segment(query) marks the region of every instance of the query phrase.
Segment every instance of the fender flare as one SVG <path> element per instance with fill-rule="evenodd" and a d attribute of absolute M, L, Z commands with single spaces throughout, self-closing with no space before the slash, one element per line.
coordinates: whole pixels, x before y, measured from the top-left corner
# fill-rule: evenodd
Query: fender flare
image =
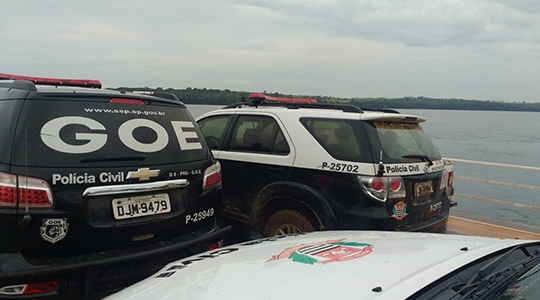
<path fill-rule="evenodd" d="M 319 223 L 320 229 L 331 229 L 336 227 L 337 223 L 333 210 L 328 202 L 323 195 L 313 188 L 301 183 L 285 181 L 283 182 L 276 182 L 268 185 L 262 189 L 256 197 L 252 205 L 252 210 L 250 218 L 250 226 L 254 228 L 258 231 L 262 230 L 264 218 L 265 218 L 264 212 L 270 203 L 279 199 L 288 199 L 304 206 L 313 212 Z"/>

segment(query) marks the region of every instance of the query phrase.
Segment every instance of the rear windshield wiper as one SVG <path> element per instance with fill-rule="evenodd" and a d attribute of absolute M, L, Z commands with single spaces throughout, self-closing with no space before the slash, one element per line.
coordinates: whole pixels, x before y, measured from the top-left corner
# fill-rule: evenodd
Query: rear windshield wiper
<path fill-rule="evenodd" d="M 104 162 L 117 161 L 144 161 L 146 157 L 147 156 L 140 154 L 142 155 L 136 155 L 116 156 L 106 156 L 91 158 L 82 159 L 80 162 L 83 163 Z"/>
<path fill-rule="evenodd" d="M 412 154 L 410 155 L 403 155 L 402 158 L 417 158 L 422 160 L 426 162 L 428 162 L 428 166 L 432 166 L 433 164 L 433 162 L 428 156 L 419 154 Z"/>

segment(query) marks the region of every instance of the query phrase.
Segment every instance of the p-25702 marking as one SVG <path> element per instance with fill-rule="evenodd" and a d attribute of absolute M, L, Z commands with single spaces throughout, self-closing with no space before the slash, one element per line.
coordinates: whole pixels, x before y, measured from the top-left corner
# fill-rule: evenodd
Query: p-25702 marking
<path fill-rule="evenodd" d="M 321 166 L 320 168 L 324 170 L 326 169 L 334 171 L 341 171 L 353 173 L 358 173 L 358 169 L 359 169 L 358 165 L 347 164 L 341 163 L 334 163 L 322 162 Z"/>

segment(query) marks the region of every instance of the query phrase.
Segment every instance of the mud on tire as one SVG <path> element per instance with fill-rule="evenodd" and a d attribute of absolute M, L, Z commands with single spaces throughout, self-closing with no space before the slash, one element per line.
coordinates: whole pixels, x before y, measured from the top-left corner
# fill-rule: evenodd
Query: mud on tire
<path fill-rule="evenodd" d="M 294 233 L 303 232 L 310 232 L 315 231 L 315 227 L 311 221 L 307 217 L 296 211 L 287 209 L 276 211 L 269 219 L 268 219 L 263 229 L 263 236 L 270 236 Z"/>

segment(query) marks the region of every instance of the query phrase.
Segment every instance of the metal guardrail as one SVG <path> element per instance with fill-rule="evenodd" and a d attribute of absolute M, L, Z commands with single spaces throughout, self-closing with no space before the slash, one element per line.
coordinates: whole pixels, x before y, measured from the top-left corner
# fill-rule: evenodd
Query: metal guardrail
<path fill-rule="evenodd" d="M 466 209 L 467 210 L 454 210 L 450 217 L 448 225 L 448 232 L 468 235 L 485 236 L 501 238 L 536 240 L 540 239 L 540 227 L 537 225 L 521 223 L 502 216 L 490 216 Z M 540 206 L 534 205 L 536 202 L 521 203 L 508 201 L 473 195 L 458 193 L 454 193 L 454 197 L 460 198 L 457 202 L 468 200 L 482 201 L 486 204 L 497 205 L 494 207 L 500 207 L 501 211 L 512 211 L 516 208 L 516 213 L 521 214 L 517 210 L 526 210 L 529 217 L 535 218 L 540 210 Z M 454 179 L 468 182 L 493 185 L 501 188 L 505 188 L 527 190 L 535 192 L 540 191 L 540 186 L 536 186 L 536 181 L 529 180 L 529 184 L 525 184 L 459 175 L 459 169 L 455 174 L 456 168 L 454 163 Z M 540 168 L 536 167 L 479 161 L 451 158 L 446 158 L 451 161 L 457 163 L 482 165 L 485 166 L 517 169 L 523 171 L 528 171 L 539 172 Z M 482 192 L 482 189 L 472 190 L 468 189 L 468 193 Z M 461 190 L 458 185 L 457 191 Z M 540 199 L 540 193 L 537 198 Z"/>
<path fill-rule="evenodd" d="M 470 177 L 453 174 L 455 179 L 470 181 L 491 184 L 508 187 L 540 191 L 540 186 L 528 185 L 516 183 L 493 180 L 487 179 Z M 540 210 L 540 206 L 524 204 L 501 200 L 477 196 L 457 193 L 453 196 L 474 200 L 489 202 L 497 204 L 528 209 L 535 210 Z M 540 171 L 540 167 L 536 167 L 489 162 L 469 160 L 454 158 L 446 158 L 453 162 L 459 162 L 471 164 L 475 164 L 508 168 L 514 168 L 524 170 Z"/>
<path fill-rule="evenodd" d="M 477 164 L 493 166 L 505 167 L 522 169 L 540 171 L 540 167 L 533 167 L 529 166 L 517 165 L 498 163 L 479 161 L 467 160 L 463 159 L 451 158 L 446 158 L 452 161 Z"/>

